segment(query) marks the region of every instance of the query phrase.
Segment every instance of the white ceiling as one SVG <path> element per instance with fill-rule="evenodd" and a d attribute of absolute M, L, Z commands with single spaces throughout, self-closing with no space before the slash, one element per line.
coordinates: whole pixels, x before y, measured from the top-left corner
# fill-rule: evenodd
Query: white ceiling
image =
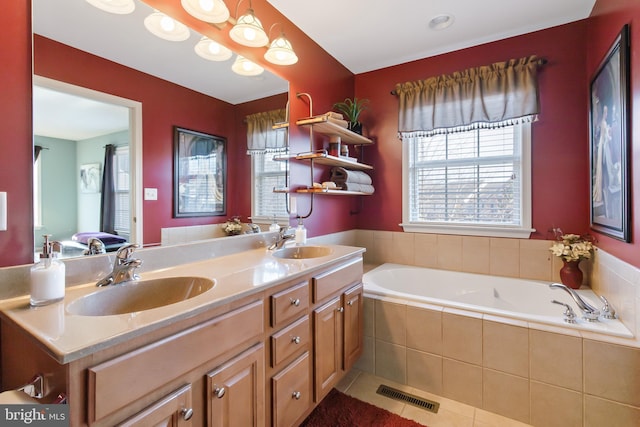
<path fill-rule="evenodd" d="M 305 33 L 352 72 L 357 74 L 432 56 L 571 22 L 589 17 L 596 0 L 373 0 L 324 0 L 311 5 L 309 1 L 293 0 L 267 0 Z M 443 30 L 431 30 L 428 23 L 433 17 L 447 13 L 454 17 L 453 25 Z"/>
<path fill-rule="evenodd" d="M 355 74 L 361 73 L 583 19 L 589 16 L 596 0 L 403 0 L 385 1 L 355 0 L 325 0 L 312 4 L 302 0 L 267 0 L 330 54 Z M 232 60 L 221 62 L 206 61 L 195 54 L 192 48 L 201 36 L 192 31 L 191 37 L 185 42 L 167 42 L 152 35 L 143 27 L 143 20 L 153 10 L 139 1 L 133 14 L 115 15 L 98 10 L 83 0 L 33 0 L 33 32 L 233 104 L 244 102 L 287 91 L 289 83 L 269 73 L 253 78 L 238 76 L 230 70 Z M 56 111 L 35 107 L 34 134 L 77 140 L 78 135 L 66 133 L 78 119 L 80 112 L 71 110 L 65 116 L 61 102 L 50 101 Z M 442 14 L 451 14 L 454 18 L 453 26 L 437 31 L 429 28 L 429 19 Z M 87 126 L 95 120 L 85 113 L 82 122 Z M 102 123 L 106 113 L 96 116 L 96 123 Z M 95 131 L 90 137 L 105 134 L 103 128 Z M 35 93 L 37 105 L 41 94 Z"/>

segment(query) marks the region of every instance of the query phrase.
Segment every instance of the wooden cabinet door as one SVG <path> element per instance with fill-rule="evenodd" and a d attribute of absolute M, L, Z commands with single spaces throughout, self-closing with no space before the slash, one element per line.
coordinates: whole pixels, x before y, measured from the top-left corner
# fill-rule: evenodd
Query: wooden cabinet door
<path fill-rule="evenodd" d="M 207 401 L 208 411 L 207 418 L 209 427 L 237 426 L 248 427 L 261 427 L 265 425 L 264 390 L 265 381 L 264 364 L 264 344 L 259 344 L 242 353 L 207 375 Z"/>
<path fill-rule="evenodd" d="M 298 424 L 302 415 L 307 411 L 311 404 L 311 360 L 309 352 L 305 352 L 281 371 L 272 377 L 271 383 L 272 387 L 273 411 L 272 415 L 274 427 L 291 427 Z"/>
<path fill-rule="evenodd" d="M 191 418 L 193 414 L 191 385 L 186 385 L 167 396 L 121 424 L 118 426 L 135 427 L 184 427 L 192 425 Z"/>
<path fill-rule="evenodd" d="M 361 284 L 348 290 L 343 294 L 344 320 L 344 352 L 343 369 L 346 371 L 350 370 L 353 365 L 361 355 L 363 350 L 363 286 Z"/>
<path fill-rule="evenodd" d="M 336 297 L 317 309 L 313 311 L 314 327 L 314 354 L 315 358 L 314 373 L 314 379 L 315 385 L 314 396 L 315 402 L 319 402 L 328 393 L 338 380 L 341 373 L 342 351 L 342 312 L 343 310 L 340 297 Z"/>

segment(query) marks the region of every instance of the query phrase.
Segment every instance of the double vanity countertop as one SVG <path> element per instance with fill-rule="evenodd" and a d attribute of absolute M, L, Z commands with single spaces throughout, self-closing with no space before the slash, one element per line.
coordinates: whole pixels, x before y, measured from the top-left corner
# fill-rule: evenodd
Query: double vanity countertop
<path fill-rule="evenodd" d="M 55 360 L 62 364 L 70 362 L 178 321 L 192 317 L 211 309 L 297 278 L 335 263 L 363 253 L 366 249 L 350 246 L 324 245 L 332 250 L 329 255 L 314 258 L 298 259 L 283 259 L 275 257 L 272 252 L 264 248 L 255 249 L 158 270 L 140 272 L 142 280 L 170 277 L 201 277 L 213 280 L 215 284 L 213 288 L 192 298 L 161 307 L 124 314 L 96 316 L 77 315 L 69 312 L 68 307 L 72 302 L 89 294 L 106 291 L 114 285 L 98 288 L 94 282 L 68 287 L 63 301 L 40 307 L 30 307 L 28 295 L 5 300 L 0 303 L 0 313 L 4 321 L 12 322 L 35 338 Z"/>

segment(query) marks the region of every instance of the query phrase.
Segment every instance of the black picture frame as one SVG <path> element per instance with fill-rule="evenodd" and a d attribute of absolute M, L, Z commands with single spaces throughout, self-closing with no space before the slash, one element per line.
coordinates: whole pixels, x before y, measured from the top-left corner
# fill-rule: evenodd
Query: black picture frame
<path fill-rule="evenodd" d="M 591 228 L 595 231 L 626 242 L 630 242 L 629 164 L 629 63 L 629 26 L 625 25 L 616 38 L 590 82 L 590 205 L 590 216 Z"/>
<path fill-rule="evenodd" d="M 226 215 L 226 195 L 227 165 L 226 138 L 174 126 L 174 218 L 185 217 L 216 216 Z"/>

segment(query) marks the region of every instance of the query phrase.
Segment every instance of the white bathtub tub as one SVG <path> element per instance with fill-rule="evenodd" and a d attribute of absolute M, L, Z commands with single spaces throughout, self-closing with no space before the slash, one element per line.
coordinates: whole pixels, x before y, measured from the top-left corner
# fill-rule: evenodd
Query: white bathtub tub
<path fill-rule="evenodd" d="M 424 303 L 444 307 L 454 308 L 531 322 L 584 330 L 629 338 L 634 336 L 619 320 L 602 319 L 597 322 L 587 322 L 581 318 L 581 312 L 569 295 L 562 290 L 549 288 L 549 282 L 544 282 L 424 268 L 386 263 L 366 273 L 363 278 L 365 295 L 380 298 L 399 299 L 408 303 Z M 550 302 L 556 300 L 569 304 L 578 316 L 576 324 L 569 324 L 563 321 L 564 307 Z M 592 305 L 599 308 L 603 305 L 597 295 L 589 289 L 582 289 L 577 292 Z"/>

